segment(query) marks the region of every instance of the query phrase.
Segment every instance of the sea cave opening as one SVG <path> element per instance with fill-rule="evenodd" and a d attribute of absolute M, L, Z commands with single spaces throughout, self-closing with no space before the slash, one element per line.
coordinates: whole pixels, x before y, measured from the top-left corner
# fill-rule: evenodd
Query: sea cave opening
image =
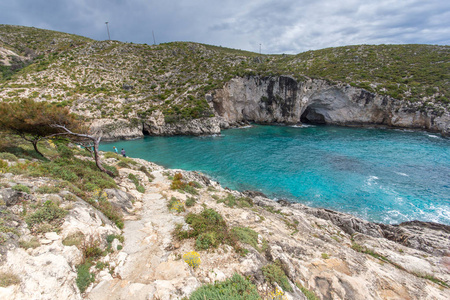
<path fill-rule="evenodd" d="M 312 106 L 308 106 L 302 114 L 300 118 L 300 122 L 302 123 L 309 124 L 326 124 L 325 118 L 320 108 Z"/>

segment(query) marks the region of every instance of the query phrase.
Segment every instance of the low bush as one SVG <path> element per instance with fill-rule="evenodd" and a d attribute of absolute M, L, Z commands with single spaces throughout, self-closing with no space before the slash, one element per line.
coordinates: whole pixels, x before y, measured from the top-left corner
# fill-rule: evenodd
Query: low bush
<path fill-rule="evenodd" d="M 320 300 L 313 291 L 311 291 L 305 287 L 297 283 L 296 284 L 297 286 L 302 292 L 305 296 L 307 300 Z"/>
<path fill-rule="evenodd" d="M 261 269 L 265 278 L 270 284 L 274 284 L 276 282 L 283 290 L 287 291 L 291 291 L 293 290 L 285 273 L 281 266 L 281 263 L 278 259 L 277 261 L 271 264 L 265 266 Z"/>
<path fill-rule="evenodd" d="M 91 283 L 95 281 L 95 274 L 90 273 L 89 269 L 92 265 L 88 262 L 85 262 L 85 263 L 78 266 L 77 269 L 77 274 L 76 283 L 81 293 L 85 293 L 84 292 Z"/>
<path fill-rule="evenodd" d="M 237 238 L 240 242 L 250 245 L 255 249 L 260 252 L 263 250 L 258 246 L 258 233 L 251 229 L 247 227 L 233 227 L 232 232 Z"/>
<path fill-rule="evenodd" d="M 46 186 L 42 186 L 37 189 L 36 192 L 42 194 L 48 194 L 59 193 L 60 191 L 60 187 L 57 186 L 45 185 Z"/>
<path fill-rule="evenodd" d="M 30 188 L 26 186 L 21 184 L 16 184 L 18 185 L 15 185 L 11 188 L 14 190 L 27 193 L 30 193 Z"/>
<path fill-rule="evenodd" d="M 197 187 L 201 187 L 201 185 L 192 181 L 190 183 L 186 183 L 183 179 L 183 177 L 181 173 L 176 173 L 173 178 L 170 188 L 174 190 L 180 190 L 184 191 L 193 195 L 197 195 L 198 193 L 196 189 Z"/>
<path fill-rule="evenodd" d="M 58 205 L 51 201 L 47 201 L 33 213 L 29 215 L 25 218 L 27 224 L 31 229 L 35 225 L 45 222 L 50 223 L 56 223 L 66 215 L 67 211 L 59 207 Z"/>
<path fill-rule="evenodd" d="M 199 253 L 198 253 L 194 251 L 190 251 L 192 252 L 185 253 L 183 256 L 183 260 L 190 266 L 194 268 L 197 268 L 200 264 L 201 262 Z"/>
<path fill-rule="evenodd" d="M 182 230 L 180 225 L 175 229 L 175 234 L 179 239 L 196 238 L 196 249 L 201 250 L 206 250 L 210 248 L 215 248 L 222 244 L 227 244 L 232 246 L 238 251 L 239 249 L 236 238 L 233 234 L 229 232 L 228 226 L 219 213 L 212 209 L 205 209 L 199 214 L 190 213 L 185 217 L 185 221 L 190 225 L 191 229 L 187 231 Z"/>
<path fill-rule="evenodd" d="M 256 286 L 247 279 L 238 274 L 234 274 L 232 277 L 222 282 L 217 282 L 214 284 L 210 284 L 204 285 L 199 288 L 190 295 L 189 300 L 219 299 L 236 300 L 260 300 L 261 298 L 258 293 Z"/>
<path fill-rule="evenodd" d="M 170 211 L 174 211 L 180 213 L 180 212 L 184 212 L 185 210 L 183 203 L 181 201 L 174 197 L 171 197 L 171 198 L 167 206 Z"/>
<path fill-rule="evenodd" d="M 189 197 L 186 201 L 185 204 L 187 207 L 191 207 L 194 206 L 197 200 L 193 197 Z"/>
<path fill-rule="evenodd" d="M 232 208 L 236 206 L 240 208 L 247 207 L 252 207 L 253 205 L 253 201 L 251 198 L 245 197 L 236 198 L 234 195 L 230 194 L 229 193 L 226 197 L 221 199 L 217 200 L 217 203 L 223 203 L 227 206 Z"/>

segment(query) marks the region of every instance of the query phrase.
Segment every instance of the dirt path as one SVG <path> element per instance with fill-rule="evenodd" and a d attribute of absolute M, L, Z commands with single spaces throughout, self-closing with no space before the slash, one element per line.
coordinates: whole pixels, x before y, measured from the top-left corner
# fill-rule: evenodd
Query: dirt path
<path fill-rule="evenodd" d="M 126 221 L 123 233 L 125 240 L 123 249 L 119 254 L 119 264 L 116 268 L 117 279 L 99 282 L 88 295 L 88 299 L 150 299 L 167 295 L 164 290 L 176 288 L 179 281 L 191 275 L 182 260 L 174 260 L 169 258 L 170 252 L 165 250 L 172 244 L 172 232 L 176 223 L 182 222 L 183 218 L 170 213 L 167 208 L 167 201 L 160 193 L 169 189 L 169 182 L 160 172 L 154 171 L 155 179 L 147 189 L 142 201 L 143 205 L 137 219 Z M 172 297 L 162 297 L 168 299 L 177 299 Z"/>

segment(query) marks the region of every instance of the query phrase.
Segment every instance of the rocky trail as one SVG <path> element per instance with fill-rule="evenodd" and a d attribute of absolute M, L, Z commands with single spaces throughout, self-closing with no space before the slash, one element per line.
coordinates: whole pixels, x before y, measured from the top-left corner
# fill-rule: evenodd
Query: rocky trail
<path fill-rule="evenodd" d="M 122 251 L 119 255 L 121 263 L 116 270 L 117 278 L 100 282 L 89 294 L 88 299 L 151 299 L 168 290 L 173 290 L 177 288 L 183 288 L 182 279 L 190 275 L 183 261 L 169 261 L 170 252 L 165 249 L 172 247 L 172 232 L 176 223 L 183 223 L 183 218 L 170 213 L 167 207 L 167 200 L 160 194 L 169 188 L 167 181 L 159 172 L 154 172 L 155 178 L 150 189 L 142 197 L 143 206 L 134 219 L 126 221 L 123 233 L 125 240 Z"/>

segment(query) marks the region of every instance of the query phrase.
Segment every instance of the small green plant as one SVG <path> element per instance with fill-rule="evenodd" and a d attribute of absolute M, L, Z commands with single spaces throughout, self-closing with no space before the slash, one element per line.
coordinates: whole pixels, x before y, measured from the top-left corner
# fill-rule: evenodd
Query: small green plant
<path fill-rule="evenodd" d="M 326 253 L 322 253 L 321 256 L 323 259 L 328 259 L 331 257 Z"/>
<path fill-rule="evenodd" d="M 197 268 L 200 264 L 201 262 L 199 253 L 198 253 L 194 251 L 190 251 L 192 252 L 185 253 L 183 256 L 183 260 L 190 266 L 194 268 Z"/>
<path fill-rule="evenodd" d="M 318 298 L 314 292 L 310 290 L 298 283 L 296 283 L 297 287 L 300 289 L 307 299 L 308 300 L 320 300 L 320 298 Z"/>
<path fill-rule="evenodd" d="M 232 300 L 262 300 L 258 293 L 256 286 L 247 279 L 238 274 L 234 274 L 232 277 L 222 282 L 217 282 L 213 284 L 207 284 L 202 286 L 193 292 L 189 298 L 189 300 L 221 299 Z"/>
<path fill-rule="evenodd" d="M 171 197 L 171 198 L 167 206 L 170 211 L 174 211 L 180 213 L 185 211 L 185 209 L 184 205 L 181 201 L 174 197 Z"/>
<path fill-rule="evenodd" d="M 90 273 L 89 269 L 92 266 L 90 262 L 85 262 L 85 263 L 78 266 L 77 269 L 77 276 L 76 283 L 81 293 L 85 293 L 84 292 L 91 283 L 95 281 L 95 274 Z"/>
<path fill-rule="evenodd" d="M 128 179 L 130 179 L 135 184 L 137 191 L 141 193 L 145 193 L 145 188 L 141 185 L 140 184 L 139 179 L 136 177 L 137 176 L 131 173 L 128 174 Z"/>
<path fill-rule="evenodd" d="M 260 252 L 261 252 L 261 248 L 258 245 L 258 233 L 251 229 L 247 227 L 233 227 L 232 232 L 237 238 L 240 242 L 251 245 L 253 248 Z"/>
<path fill-rule="evenodd" d="M 237 244 L 237 238 L 230 232 L 226 223 L 221 215 L 213 209 L 205 209 L 199 214 L 190 213 L 185 217 L 185 221 L 190 225 L 191 229 L 187 231 L 181 230 L 181 225 L 177 226 L 174 233 L 179 239 L 195 238 L 196 240 L 195 245 L 198 250 L 204 250 L 217 247 L 222 244 L 227 244 L 233 246 L 237 252 L 240 248 Z"/>
<path fill-rule="evenodd" d="M 19 277 L 15 274 L 11 272 L 0 272 L 0 287 L 7 287 L 11 285 L 15 285 L 20 283 L 21 282 Z"/>
<path fill-rule="evenodd" d="M 42 186 L 37 189 L 36 192 L 42 194 L 49 194 L 58 193 L 60 192 L 60 188 L 59 186 L 45 185 L 46 186 Z"/>
<path fill-rule="evenodd" d="M 48 223 L 56 223 L 66 215 L 67 211 L 61 208 L 55 203 L 51 201 L 47 201 L 39 208 L 33 213 L 25 218 L 27 224 L 31 229 L 35 225 L 45 222 Z"/>
<path fill-rule="evenodd" d="M 193 197 L 189 197 L 186 201 L 185 204 L 187 207 L 191 207 L 194 206 L 197 200 Z"/>
<path fill-rule="evenodd" d="M 228 194 L 226 197 L 221 199 L 217 200 L 217 203 L 223 203 L 227 206 L 232 208 L 236 206 L 240 208 L 247 207 L 252 207 L 253 205 L 253 200 L 247 197 L 241 197 L 237 198 L 233 195 L 232 194 Z"/>
<path fill-rule="evenodd" d="M 11 188 L 14 190 L 27 193 L 30 193 L 30 188 L 26 186 L 21 184 L 16 184 L 18 185 L 15 185 Z"/>
<path fill-rule="evenodd" d="M 287 291 L 291 291 L 293 290 L 289 283 L 289 280 L 281 266 L 281 263 L 278 259 L 277 261 L 271 264 L 265 266 L 261 269 L 265 278 L 270 284 L 274 284 L 276 282 L 283 290 Z"/>

